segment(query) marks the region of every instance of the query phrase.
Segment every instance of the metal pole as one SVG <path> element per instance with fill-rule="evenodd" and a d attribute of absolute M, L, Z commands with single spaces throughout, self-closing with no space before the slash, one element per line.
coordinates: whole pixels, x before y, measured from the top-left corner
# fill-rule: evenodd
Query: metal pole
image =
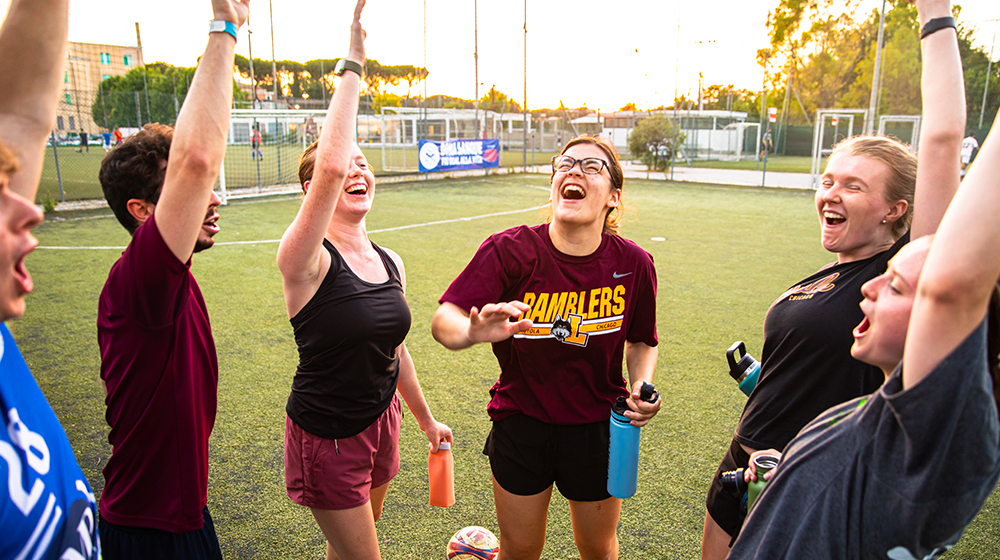
<path fill-rule="evenodd" d="M 526 79 L 527 73 L 527 0 L 525 0 L 524 5 L 524 74 L 523 78 L 524 88 L 524 92 L 523 96 L 524 102 L 524 106 L 522 107 L 523 119 L 522 158 L 522 167 L 526 172 L 527 162 L 527 138 L 528 116 L 527 93 L 527 83 Z"/>
<path fill-rule="evenodd" d="M 140 31 L 138 22 L 135 22 L 136 33 L 138 46 L 140 53 L 140 58 L 143 58 L 143 72 L 144 90 L 147 108 L 147 118 L 152 122 L 153 120 L 150 109 L 150 104 L 148 91 L 147 74 L 147 70 L 144 63 L 144 59 L 142 56 L 142 49 Z"/>
<path fill-rule="evenodd" d="M 868 115 L 866 116 L 865 129 L 865 135 L 873 135 L 876 112 L 876 107 L 880 85 L 880 69 L 882 56 L 885 15 L 885 0 L 883 0 L 877 40 L 876 56 L 874 64 L 873 78 Z"/>
<path fill-rule="evenodd" d="M 61 174 L 58 157 L 57 150 L 56 138 L 53 130 L 51 133 L 51 141 L 53 150 L 54 162 L 55 164 L 60 195 L 60 201 L 65 203 L 62 180 L 61 179 Z"/>
<path fill-rule="evenodd" d="M 769 52 L 765 54 L 764 65 L 764 75 L 762 83 L 762 94 L 760 116 L 760 127 L 757 135 L 762 138 L 764 128 L 765 110 L 767 93 L 766 86 L 767 73 L 766 68 L 770 53 Z M 760 170 L 760 142 L 758 142 L 757 151 L 757 169 Z"/>
<path fill-rule="evenodd" d="M 477 0 L 474 0 L 474 52 L 475 72 L 474 70 L 475 84 L 474 90 L 475 100 L 474 106 L 475 108 L 476 138 L 480 139 L 479 114 L 479 98 L 478 87 L 479 83 L 478 78 L 478 21 Z"/>
<path fill-rule="evenodd" d="M 988 67 L 985 79 L 983 100 L 981 108 L 981 111 L 978 128 L 983 129 L 983 124 L 989 81 L 991 73 L 993 50 L 995 43 L 997 27 L 997 22 L 1000 22 L 1000 20 L 994 20 L 995 25 L 993 38 L 991 45 L 990 54 L 988 58 Z"/>
<path fill-rule="evenodd" d="M 271 29 L 272 57 L 272 69 L 273 101 L 276 110 L 277 109 L 278 93 L 278 86 L 277 88 L 278 79 L 276 71 L 276 66 L 274 44 L 273 17 L 273 10 L 271 7 L 271 0 L 269 0 L 270 23 Z"/>
<path fill-rule="evenodd" d="M 256 84 L 254 70 L 254 60 L 252 56 L 252 48 L 251 44 L 252 32 L 250 28 L 249 14 L 246 21 L 248 36 L 247 42 L 248 46 L 249 65 L 251 84 L 251 109 L 256 109 L 257 94 L 256 93 Z"/>
<path fill-rule="evenodd" d="M 674 162 L 676 158 L 677 130 L 678 123 L 677 100 L 679 73 L 679 55 L 680 33 L 680 2 L 678 2 L 677 21 L 677 32 L 675 56 L 675 82 L 673 106 L 674 110 L 674 118 L 672 124 L 672 139 L 671 148 L 670 171 L 670 180 L 674 180 Z"/>
<path fill-rule="evenodd" d="M 325 108 L 327 107 L 326 98 L 326 94 L 325 65 L 323 59 L 320 60 L 321 68 L 321 86 L 323 106 Z"/>

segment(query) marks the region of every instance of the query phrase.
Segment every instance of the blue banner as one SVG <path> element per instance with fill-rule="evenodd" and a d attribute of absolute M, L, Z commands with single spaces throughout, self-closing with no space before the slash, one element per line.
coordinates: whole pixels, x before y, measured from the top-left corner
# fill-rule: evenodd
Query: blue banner
<path fill-rule="evenodd" d="M 426 140 L 419 140 L 419 172 L 429 172 L 474 169 L 495 168 L 499 167 L 499 139 L 472 140 L 463 139 L 441 142 Z"/>

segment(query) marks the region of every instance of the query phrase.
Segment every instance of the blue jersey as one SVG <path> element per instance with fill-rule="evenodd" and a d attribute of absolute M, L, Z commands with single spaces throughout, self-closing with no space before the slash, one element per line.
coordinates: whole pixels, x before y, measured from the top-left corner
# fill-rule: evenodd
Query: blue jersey
<path fill-rule="evenodd" d="M 76 460 L 65 433 L 58 420 L 31 374 L 7 327 L 0 323 L 0 408 L 3 424 L 0 436 L 0 560 L 14 559 L 51 560 L 59 559 L 90 560 L 100 558 L 95 498 Z"/>

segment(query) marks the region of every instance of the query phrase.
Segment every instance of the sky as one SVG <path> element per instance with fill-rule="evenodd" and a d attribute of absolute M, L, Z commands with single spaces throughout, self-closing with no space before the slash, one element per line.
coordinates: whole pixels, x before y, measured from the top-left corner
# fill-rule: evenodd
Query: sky
<path fill-rule="evenodd" d="M 760 90 L 764 71 L 755 61 L 756 50 L 767 46 L 766 18 L 779 0 L 527 0 L 527 107 L 558 107 L 561 100 L 568 107 L 584 106 L 609 113 L 631 102 L 643 109 L 670 104 L 676 86 L 679 95 L 697 98 L 699 72 L 707 84 L 733 84 L 738 88 Z M 475 53 L 478 47 L 479 96 L 493 85 L 523 105 L 525 85 L 524 50 L 525 3 L 500 0 L 369 0 L 361 20 L 367 32 L 366 55 L 382 64 L 409 64 L 428 67 L 427 95 L 445 94 L 472 100 L 476 93 Z M 145 62 L 161 61 L 180 66 L 193 66 L 205 47 L 207 23 L 212 17 L 210 0 L 173 0 L 169 3 L 115 0 L 71 0 L 69 40 L 136 46 L 135 22 L 139 23 Z M 246 57 L 250 46 L 255 58 L 272 58 L 271 24 L 273 14 L 274 54 L 278 60 L 305 61 L 320 58 L 338 58 L 347 52 L 353 0 L 289 0 L 277 1 L 251 0 L 250 42 L 245 25 L 240 31 L 237 52 Z M 1000 0 L 964 0 L 961 20 L 977 30 L 975 41 L 989 53 L 1000 14 Z M 881 7 L 881 0 L 861 0 L 864 14 Z M 5 14 L 11 0 L 0 0 L 0 11 Z M 1000 58 L 1000 43 L 993 50 L 993 60 Z M 405 94 L 405 84 L 394 93 Z"/>

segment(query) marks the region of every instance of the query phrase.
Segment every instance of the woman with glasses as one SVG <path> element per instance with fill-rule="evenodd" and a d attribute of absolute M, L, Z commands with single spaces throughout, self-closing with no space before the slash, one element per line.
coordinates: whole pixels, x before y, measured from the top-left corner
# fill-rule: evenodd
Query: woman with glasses
<path fill-rule="evenodd" d="M 618 396 L 627 397 L 632 425 L 643 426 L 660 410 L 660 399 L 650 403 L 639 400 L 641 384 L 652 380 L 657 357 L 655 304 L 656 276 L 651 256 L 637 245 L 619 236 L 623 175 L 613 144 L 600 137 L 579 137 L 570 141 L 552 161 L 550 220 L 542 225 L 515 227 L 490 236 L 444 294 L 431 326 L 434 338 L 453 351 L 484 342 L 492 343 L 501 371 L 487 409 L 493 424 L 483 451 L 490 459 L 501 544 L 500 559 L 539 558 L 544 547 L 546 520 L 553 482 L 569 501 L 576 545 L 581 559 L 618 558 L 616 529 L 622 501 L 607 492 L 607 480 L 610 408 Z M 627 366 L 628 382 L 622 374 L 623 356 Z"/>

